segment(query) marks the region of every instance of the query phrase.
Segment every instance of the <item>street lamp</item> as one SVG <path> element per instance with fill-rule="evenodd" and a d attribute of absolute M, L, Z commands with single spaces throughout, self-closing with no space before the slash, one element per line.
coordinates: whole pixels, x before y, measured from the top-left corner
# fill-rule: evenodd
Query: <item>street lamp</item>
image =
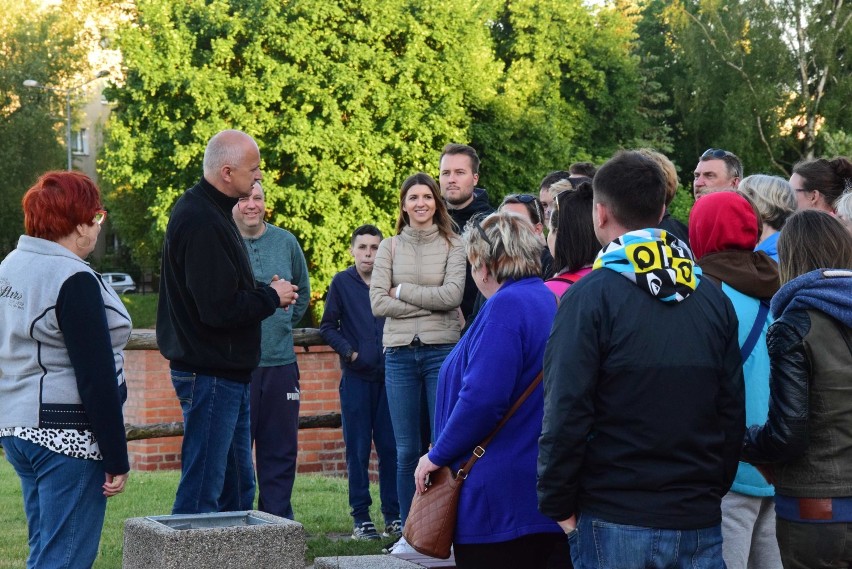
<path fill-rule="evenodd" d="M 67 161 L 67 170 L 72 171 L 72 148 L 71 144 L 72 132 L 71 96 L 72 92 L 86 85 L 91 82 L 109 75 L 109 71 L 102 70 L 94 77 L 79 84 L 66 89 L 43 85 L 37 81 L 32 79 L 23 80 L 23 85 L 28 88 L 36 88 L 44 90 L 53 91 L 64 95 L 66 104 L 66 139 Z"/>

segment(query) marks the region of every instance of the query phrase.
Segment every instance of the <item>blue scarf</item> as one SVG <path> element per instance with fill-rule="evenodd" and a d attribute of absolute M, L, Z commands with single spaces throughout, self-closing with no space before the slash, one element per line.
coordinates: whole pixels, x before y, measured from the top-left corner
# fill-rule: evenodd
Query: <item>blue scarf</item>
<path fill-rule="evenodd" d="M 683 301 L 697 288 L 702 270 L 694 262 L 692 252 L 686 244 L 667 231 L 655 228 L 650 228 L 628 232 L 605 246 L 598 255 L 593 266 L 594 270 L 605 268 L 617 272 L 662 302 L 675 303 Z"/>
<path fill-rule="evenodd" d="M 848 327 L 852 327 L 852 271 L 837 269 L 819 269 L 804 274 L 790 281 L 780 288 L 771 301 L 771 310 L 776 319 L 789 310 L 818 310 L 839 321 Z"/>

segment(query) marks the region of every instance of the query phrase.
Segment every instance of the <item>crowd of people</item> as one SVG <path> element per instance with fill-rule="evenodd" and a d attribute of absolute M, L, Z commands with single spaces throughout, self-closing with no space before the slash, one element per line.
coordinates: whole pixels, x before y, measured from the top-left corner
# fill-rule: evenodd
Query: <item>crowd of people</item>
<path fill-rule="evenodd" d="M 341 359 L 340 396 L 354 540 L 397 538 L 392 553 L 412 552 L 402 535 L 414 494 L 426 492 L 430 473 L 443 466 L 457 470 L 507 414 L 511 416 L 465 479 L 453 543 L 459 568 L 834 567 L 852 564 L 852 191 L 852 163 L 844 157 L 797 162 L 789 179 L 763 174 L 746 175 L 736 154 L 712 147 L 700 155 L 694 171 L 694 203 L 686 225 L 668 211 L 679 187 L 675 165 L 664 155 L 648 149 L 621 151 L 598 168 L 584 161 L 545 175 L 537 193 L 511 193 L 494 210 L 479 183 L 479 156 L 470 145 L 448 144 L 440 155 L 437 180 L 422 171 L 407 177 L 400 188 L 396 227 L 388 238 L 370 223 L 354 229 L 349 245 L 354 264 L 333 277 L 319 331 Z M 164 239 L 156 336 L 185 419 L 181 474 L 172 511 L 176 514 L 251 510 L 258 485 L 260 510 L 294 520 L 291 498 L 296 467 L 300 387 L 292 330 L 307 310 L 310 287 L 307 262 L 294 234 L 266 222 L 259 146 L 244 132 L 226 129 L 209 139 L 201 179 L 175 203 Z M 22 199 L 26 233 L 0 266 L 0 443 L 20 478 L 29 529 L 29 567 L 92 567 L 108 498 L 122 492 L 130 470 L 122 418 L 126 390 L 123 353 L 132 325 L 121 300 L 86 262 L 107 214 L 95 183 L 78 172 L 48 172 Z M 378 455 L 382 526 L 370 518 L 369 461 L 373 444 Z"/>

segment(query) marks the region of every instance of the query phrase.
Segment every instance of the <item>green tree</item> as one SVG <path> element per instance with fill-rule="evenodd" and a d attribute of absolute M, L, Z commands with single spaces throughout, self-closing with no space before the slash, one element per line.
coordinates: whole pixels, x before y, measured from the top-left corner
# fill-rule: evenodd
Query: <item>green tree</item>
<path fill-rule="evenodd" d="M 483 157 L 482 179 L 497 197 L 512 192 L 535 192 L 542 177 L 551 170 L 567 168 L 571 162 L 585 160 L 603 161 L 621 146 L 651 145 L 665 149 L 669 143 L 665 125 L 660 125 L 660 113 L 652 106 L 659 103 L 660 85 L 653 80 L 654 69 L 641 70 L 634 28 L 638 12 L 624 1 L 592 9 L 582 0 L 518 0 L 503 3 L 500 12 L 491 24 L 497 55 L 506 67 L 498 85 L 498 95 L 484 111 L 476 115 L 472 136 Z"/>
<path fill-rule="evenodd" d="M 120 31 L 117 39 L 124 56 L 125 82 L 107 94 L 117 102 L 100 166 L 117 228 L 135 245 L 134 256 L 143 267 L 155 265 L 169 213 L 176 198 L 199 177 L 204 146 L 211 135 L 224 128 L 240 128 L 255 137 L 261 149 L 271 222 L 293 231 L 306 251 L 315 301 L 323 295 L 333 274 L 348 263 L 345 253 L 352 228 L 372 221 L 388 232 L 396 215 L 399 183 L 416 170 L 436 171 L 439 150 L 448 140 L 465 140 L 471 123 L 471 109 L 485 108 L 495 94 L 494 81 L 501 67 L 493 60 L 490 37 L 479 4 L 463 9 L 450 0 L 392 0 L 331 2 L 260 0 L 206 1 L 138 0 L 135 16 Z"/>
<path fill-rule="evenodd" d="M 846 48 L 852 39 L 852 6 L 833 0 L 797 0 L 789 2 L 749 0 L 733 3 L 716 0 L 679 0 L 654 14 L 665 27 L 666 56 L 678 62 L 680 73 L 669 76 L 668 88 L 673 92 L 680 156 L 693 161 L 702 150 L 710 146 L 732 150 L 743 158 L 747 172 L 767 171 L 785 174 L 794 161 L 820 153 L 823 148 L 818 132 L 825 126 L 834 131 L 850 130 L 852 120 L 848 112 L 848 93 L 852 83 Z M 646 18 L 660 4 L 653 0 L 646 5 Z"/>
<path fill-rule="evenodd" d="M 81 74 L 88 71 L 86 48 L 81 21 L 73 16 L 80 2 L 66 2 L 62 5 L 42 7 L 42 3 L 34 0 L 0 0 L 0 11 L 4 16 L 0 24 L 0 161 L 6 168 L 0 192 L 0 254 L 4 255 L 14 247 L 18 236 L 23 232 L 23 216 L 20 202 L 24 193 L 45 170 L 65 168 L 65 99 L 47 91 L 23 87 L 23 80 L 32 79 L 44 84 L 58 86 L 70 84 Z"/>

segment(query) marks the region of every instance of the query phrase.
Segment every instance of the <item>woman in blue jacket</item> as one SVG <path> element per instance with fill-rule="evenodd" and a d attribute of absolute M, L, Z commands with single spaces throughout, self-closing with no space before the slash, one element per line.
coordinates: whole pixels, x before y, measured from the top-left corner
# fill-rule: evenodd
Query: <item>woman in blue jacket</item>
<path fill-rule="evenodd" d="M 423 493 L 427 474 L 446 464 L 456 470 L 491 431 L 542 370 L 544 350 L 557 306 L 554 297 L 540 278 L 540 246 L 528 221 L 505 211 L 488 216 L 477 229 L 470 229 L 462 236 L 476 286 L 488 300 L 470 328 L 444 362 L 440 372 L 435 417 L 436 439 L 432 450 L 421 458 L 414 475 L 418 491 Z M 537 445 L 543 414 L 543 390 L 540 385 L 500 430 L 470 472 L 461 491 L 454 542 L 456 567 L 523 568 L 544 567 L 548 557 L 565 537 L 557 523 L 537 511 L 536 486 Z"/>

